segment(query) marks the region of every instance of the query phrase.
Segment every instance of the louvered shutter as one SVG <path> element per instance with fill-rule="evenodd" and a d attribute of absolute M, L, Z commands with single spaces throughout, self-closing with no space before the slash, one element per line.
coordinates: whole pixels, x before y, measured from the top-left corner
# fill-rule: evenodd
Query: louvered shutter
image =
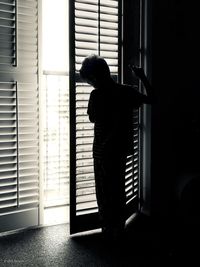
<path fill-rule="evenodd" d="M 0 15 L 1 19 L 0 32 L 0 60 L 5 56 L 7 60 L 2 61 L 0 65 L 0 231 L 7 231 L 31 226 L 38 225 L 39 215 L 39 108 L 38 85 L 38 1 L 22 0 L 14 1 L 8 0 L 4 0 L 0 2 Z"/>
<path fill-rule="evenodd" d="M 120 81 L 121 63 L 121 1 L 113 0 L 77 0 L 71 2 L 70 13 L 70 47 L 70 53 L 71 57 L 70 68 L 70 121 L 71 130 L 70 134 L 71 138 L 70 142 L 71 146 L 70 159 L 70 227 L 71 233 L 92 229 L 99 227 L 98 210 L 96 200 L 94 174 L 93 171 L 92 145 L 93 141 L 93 124 L 89 122 L 87 111 L 88 102 L 90 93 L 93 88 L 80 80 L 79 71 L 82 62 L 85 57 L 90 54 L 97 54 L 104 57 L 109 65 L 112 75 L 114 79 Z M 135 146 L 134 155 L 127 158 L 127 165 L 125 177 L 125 188 L 127 200 L 127 216 L 137 210 L 138 204 L 138 163 L 138 122 L 134 121 L 135 126 L 134 130 Z"/>
<path fill-rule="evenodd" d="M 138 211 L 139 206 L 139 200 L 140 170 L 140 153 L 140 126 L 139 128 L 140 122 L 140 111 L 139 109 L 135 109 L 133 113 L 133 155 L 128 156 L 127 158 L 125 176 L 125 184 L 126 206 L 126 216 L 127 218 L 133 214 L 134 212 Z"/>
<path fill-rule="evenodd" d="M 124 70 L 123 77 L 124 83 L 130 84 L 134 85 L 135 89 L 141 92 L 142 90 L 141 84 L 139 80 L 133 74 L 128 67 L 129 63 L 138 66 L 144 66 L 144 57 L 146 52 L 144 48 L 144 13 L 145 8 L 144 1 L 140 0 L 134 0 L 132 1 L 124 1 L 123 6 L 124 7 L 123 14 L 123 29 L 124 27 L 123 36 L 123 66 Z M 141 209 L 143 194 L 142 196 L 143 187 L 142 183 L 143 167 L 143 132 L 142 128 L 143 122 L 143 106 L 133 111 L 133 155 L 128 157 L 125 178 L 126 206 L 127 217 L 133 214 L 133 212 Z"/>
<path fill-rule="evenodd" d="M 16 34 L 16 29 L 17 31 L 16 22 L 17 17 L 16 10 L 16 0 L 1 0 L 0 3 L 0 64 L 3 65 L 16 65 L 16 39 L 17 41 Z"/>

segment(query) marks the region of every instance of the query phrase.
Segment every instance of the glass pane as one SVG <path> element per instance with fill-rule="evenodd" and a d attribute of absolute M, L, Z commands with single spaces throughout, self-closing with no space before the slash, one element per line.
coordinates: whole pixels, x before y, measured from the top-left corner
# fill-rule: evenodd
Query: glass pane
<path fill-rule="evenodd" d="M 42 51 L 43 57 L 43 69 L 46 71 L 69 71 L 69 64 L 68 49 L 69 45 L 68 34 L 68 1 L 64 0 L 43 0 L 43 14 L 42 18 L 43 30 L 43 53 Z"/>
<path fill-rule="evenodd" d="M 44 131 L 43 139 L 44 143 L 44 154 L 45 188 L 45 207 L 60 205 L 69 204 L 69 192 L 68 194 L 69 186 L 69 99 L 68 76 L 45 75 L 45 79 L 46 105 L 44 110 L 45 116 L 46 121 L 43 127 Z"/>

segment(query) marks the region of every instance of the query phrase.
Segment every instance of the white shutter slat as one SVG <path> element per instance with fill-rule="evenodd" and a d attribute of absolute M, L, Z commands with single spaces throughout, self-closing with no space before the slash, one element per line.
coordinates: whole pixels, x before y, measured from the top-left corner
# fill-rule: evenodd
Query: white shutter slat
<path fill-rule="evenodd" d="M 77 0 L 76 3 L 80 3 L 89 4 L 97 5 L 98 4 L 98 0 Z"/>
<path fill-rule="evenodd" d="M 83 130 L 85 129 L 77 131 L 77 138 L 84 137 L 93 137 L 93 130 Z"/>
<path fill-rule="evenodd" d="M 16 170 L 12 171 L 13 170 L 9 170 L 8 172 L 3 171 L 5 172 L 0 172 L 0 180 L 7 179 L 16 179 Z"/>
<path fill-rule="evenodd" d="M 76 187 L 79 188 L 85 188 L 94 187 L 95 186 L 95 182 L 93 181 L 94 182 L 88 181 L 80 181 L 79 183 L 78 181 Z"/>
<path fill-rule="evenodd" d="M 81 216 L 79 215 L 81 215 L 93 213 L 98 211 L 97 204 L 96 205 L 96 200 L 92 201 L 84 202 L 84 201 L 81 203 L 76 203 L 77 211 L 78 209 L 77 215 Z"/>
<path fill-rule="evenodd" d="M 2 164 L 7 164 L 14 161 L 12 160 L 15 159 L 17 155 L 18 154 L 14 155 L 13 155 L 9 157 L 8 156 L 6 157 L 1 157 L 0 160 L 0 167 L 1 165 Z"/>
<path fill-rule="evenodd" d="M 16 186 L 17 184 L 15 180 L 14 182 L 12 178 L 8 179 L 0 179 L 0 188 L 11 186 Z"/>
<path fill-rule="evenodd" d="M 94 173 L 93 172 L 88 174 L 87 173 L 83 174 L 77 174 L 77 182 L 90 181 L 94 182 Z"/>
<path fill-rule="evenodd" d="M 92 151 L 88 152 L 82 153 L 81 154 L 77 154 L 77 160 L 82 159 L 91 159 L 92 157 Z"/>
<path fill-rule="evenodd" d="M 1 18 L 0 16 L 0 24 L 2 27 L 6 27 L 13 28 L 15 24 L 15 22 L 14 18 L 9 19 L 7 18 Z"/>
<path fill-rule="evenodd" d="M 1 205 L 0 212 L 2 208 L 3 209 L 5 209 L 3 210 L 10 208 L 18 206 L 17 205 L 17 201 L 14 199 L 9 201 L 4 201 L 4 204 Z"/>

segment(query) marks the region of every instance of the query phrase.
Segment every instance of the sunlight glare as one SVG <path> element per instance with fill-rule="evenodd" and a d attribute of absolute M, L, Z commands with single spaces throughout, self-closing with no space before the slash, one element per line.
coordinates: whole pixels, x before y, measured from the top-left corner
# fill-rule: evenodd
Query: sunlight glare
<path fill-rule="evenodd" d="M 42 26 L 43 36 L 43 70 L 48 71 L 65 71 L 65 72 L 69 70 L 69 62 L 68 49 L 69 45 L 68 32 L 68 0 L 43 0 L 43 19 L 42 23 L 43 27 Z"/>

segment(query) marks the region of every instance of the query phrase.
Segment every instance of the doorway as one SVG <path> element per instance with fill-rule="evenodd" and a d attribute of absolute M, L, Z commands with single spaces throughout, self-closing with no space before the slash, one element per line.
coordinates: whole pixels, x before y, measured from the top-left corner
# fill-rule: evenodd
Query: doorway
<path fill-rule="evenodd" d="M 68 46 L 69 42 L 68 29 L 68 1 L 64 0 L 43 0 L 42 15 L 42 96 L 43 100 L 42 109 L 43 124 L 42 129 L 42 141 L 43 145 L 42 150 L 43 174 L 43 180 L 44 190 L 43 194 L 44 216 L 44 224 L 49 225 L 69 222 L 69 61 Z"/>

